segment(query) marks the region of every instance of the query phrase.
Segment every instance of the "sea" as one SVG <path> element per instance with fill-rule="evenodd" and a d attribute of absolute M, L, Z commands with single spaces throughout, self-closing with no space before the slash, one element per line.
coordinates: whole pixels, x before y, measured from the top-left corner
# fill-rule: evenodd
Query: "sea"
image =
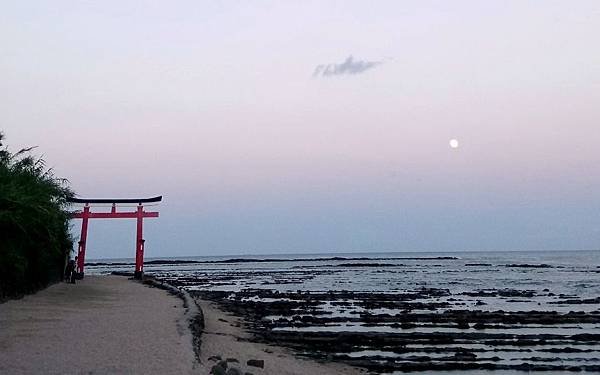
<path fill-rule="evenodd" d="M 501 252 L 409 252 L 297 254 L 156 258 L 147 259 L 144 271 L 201 297 L 224 301 L 223 308 L 239 311 L 265 311 L 252 326 L 267 331 L 280 342 L 290 339 L 289 346 L 310 357 L 336 359 L 383 373 L 399 373 L 413 371 L 431 373 L 520 373 L 535 371 L 553 374 L 600 370 L 600 251 L 505 251 Z M 133 271 L 133 259 L 103 259 L 88 261 L 85 274 L 102 274 Z M 357 343 L 340 347 L 340 352 L 330 352 L 328 348 L 302 347 L 298 337 L 314 340 L 350 337 Z M 372 337 L 394 338 L 395 342 L 377 341 Z M 290 304 L 288 309 L 278 309 L 282 302 Z"/>

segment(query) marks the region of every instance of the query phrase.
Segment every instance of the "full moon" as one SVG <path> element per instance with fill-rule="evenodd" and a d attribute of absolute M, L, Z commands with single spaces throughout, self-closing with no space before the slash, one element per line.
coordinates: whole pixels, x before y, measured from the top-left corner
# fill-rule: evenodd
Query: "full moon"
<path fill-rule="evenodd" d="M 449 142 L 450 147 L 454 149 L 458 148 L 459 147 L 459 143 L 457 139 L 451 139 Z"/>

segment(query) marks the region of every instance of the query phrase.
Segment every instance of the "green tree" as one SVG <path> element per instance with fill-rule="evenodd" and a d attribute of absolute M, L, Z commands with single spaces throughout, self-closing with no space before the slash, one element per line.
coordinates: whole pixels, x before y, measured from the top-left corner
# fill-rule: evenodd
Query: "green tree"
<path fill-rule="evenodd" d="M 4 136 L 0 131 L 0 300 L 17 295 L 34 291 L 60 279 L 62 275 L 66 259 L 72 249 L 73 243 L 69 230 L 68 198 L 73 196 L 67 180 L 55 177 L 51 169 L 46 168 L 44 160 L 31 154 L 32 147 L 12 154 L 2 143 Z"/>

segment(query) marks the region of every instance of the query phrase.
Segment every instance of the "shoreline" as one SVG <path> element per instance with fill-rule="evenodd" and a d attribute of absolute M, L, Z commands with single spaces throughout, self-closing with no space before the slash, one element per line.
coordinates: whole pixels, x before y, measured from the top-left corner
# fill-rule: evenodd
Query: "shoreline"
<path fill-rule="evenodd" d="M 180 289 L 157 277 L 149 275 L 145 279 L 143 283 L 150 286 L 166 290 L 184 301 L 184 306 L 188 311 L 189 326 L 194 336 L 194 348 L 199 366 L 206 375 L 213 370 L 215 366 L 233 367 L 245 374 L 280 375 L 301 375 L 309 373 L 313 375 L 361 375 L 366 374 L 366 370 L 340 362 L 334 362 L 319 360 L 312 358 L 300 358 L 292 349 L 270 343 L 256 341 L 254 335 L 246 328 L 251 322 L 244 317 L 236 316 L 222 309 L 212 301 L 191 296 L 187 291 Z"/>
<path fill-rule="evenodd" d="M 600 284 L 594 280 L 599 271 L 597 257 L 533 256 L 464 257 L 460 260 L 404 261 L 347 261 L 323 262 L 311 260 L 302 263 L 201 266 L 157 267 L 151 269 L 164 280 L 198 298 L 215 302 L 220 309 L 244 318 L 246 329 L 253 334 L 252 341 L 266 343 L 275 343 L 295 351 L 299 357 L 331 362 L 336 361 L 378 372 L 402 371 L 406 372 L 481 371 L 600 371 L 600 308 Z"/>
<path fill-rule="evenodd" d="M 241 370 L 241 373 L 272 375 L 280 374 L 285 375 L 301 375 L 305 374 L 318 375 L 353 375 L 366 374 L 366 371 L 359 368 L 338 362 L 327 362 L 306 358 L 299 358 L 293 350 L 270 343 L 263 343 L 254 341 L 253 335 L 244 328 L 244 319 L 219 309 L 213 302 L 207 300 L 195 299 L 203 312 L 205 328 L 202 335 L 201 363 L 211 369 L 216 365 L 224 361 Z M 250 366 L 249 361 L 263 365 L 263 367 Z"/>
<path fill-rule="evenodd" d="M 0 304 L 0 373 L 21 374 L 39 373 L 64 374 L 96 373 L 103 374 L 139 373 L 150 374 L 209 374 L 216 365 L 239 369 L 239 374 L 268 375 L 282 374 L 287 375 L 305 374 L 318 375 L 357 375 L 366 373 L 362 369 L 339 363 L 326 363 L 310 359 L 298 358 L 294 352 L 286 348 L 254 341 L 251 333 L 245 329 L 243 319 L 221 310 L 213 302 L 196 298 L 160 279 L 150 276 L 142 282 L 129 280 L 123 275 L 88 276 L 76 284 L 56 283 L 34 294 Z"/>

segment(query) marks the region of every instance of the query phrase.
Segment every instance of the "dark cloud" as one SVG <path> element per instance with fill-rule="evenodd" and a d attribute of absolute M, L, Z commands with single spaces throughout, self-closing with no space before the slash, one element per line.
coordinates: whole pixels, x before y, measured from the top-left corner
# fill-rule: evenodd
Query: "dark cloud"
<path fill-rule="evenodd" d="M 381 64 L 381 61 L 371 61 L 355 60 L 352 55 L 349 55 L 344 62 L 337 64 L 334 63 L 330 64 L 323 64 L 317 65 L 313 73 L 313 77 L 328 77 L 346 75 L 351 75 L 360 74 Z"/>

